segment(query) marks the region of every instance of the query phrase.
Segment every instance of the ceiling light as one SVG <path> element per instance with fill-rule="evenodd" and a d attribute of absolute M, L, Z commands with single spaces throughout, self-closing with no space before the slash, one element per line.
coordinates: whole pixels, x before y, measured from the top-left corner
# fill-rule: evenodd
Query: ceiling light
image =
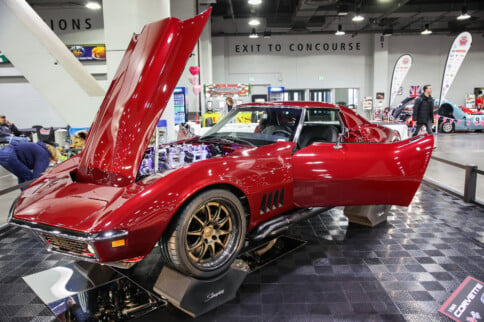
<path fill-rule="evenodd" d="M 259 38 L 259 36 L 256 32 L 255 28 L 253 28 L 249 36 L 249 38 L 256 39 L 254 38 Z"/>
<path fill-rule="evenodd" d="M 462 9 L 462 10 L 461 14 L 457 17 L 457 20 L 466 20 L 472 17 L 467 13 L 467 8 L 464 6 Z"/>
<path fill-rule="evenodd" d="M 384 29 L 382 33 L 384 37 L 385 36 L 391 36 L 393 33 L 393 28 L 387 28 L 389 29 Z"/>
<path fill-rule="evenodd" d="M 90 2 L 87 2 L 85 6 L 90 9 L 93 10 L 97 10 L 101 9 L 101 5 L 97 2 L 93 1 L 88 1 Z"/>
<path fill-rule="evenodd" d="M 341 8 L 337 10 L 337 15 L 340 16 L 344 16 L 348 15 L 348 10 L 346 8 L 342 7 Z"/>
<path fill-rule="evenodd" d="M 355 15 L 352 19 L 353 22 L 360 22 L 364 20 L 365 19 L 364 16 L 361 15 L 359 11 L 360 10 L 357 10 Z"/>
<path fill-rule="evenodd" d="M 262 2 L 262 0 L 248 0 L 248 4 L 251 5 L 260 5 Z"/>
<path fill-rule="evenodd" d="M 420 33 L 423 35 L 428 35 L 432 34 L 432 32 L 429 28 L 429 24 L 425 24 L 425 29 Z"/>
<path fill-rule="evenodd" d="M 342 29 L 342 25 L 340 24 L 338 25 L 338 29 L 335 33 L 336 36 L 341 36 L 345 35 L 345 33 Z"/>
<path fill-rule="evenodd" d="M 260 25 L 260 23 L 259 19 L 254 18 L 250 20 L 249 20 L 248 24 L 251 26 L 256 26 Z"/>

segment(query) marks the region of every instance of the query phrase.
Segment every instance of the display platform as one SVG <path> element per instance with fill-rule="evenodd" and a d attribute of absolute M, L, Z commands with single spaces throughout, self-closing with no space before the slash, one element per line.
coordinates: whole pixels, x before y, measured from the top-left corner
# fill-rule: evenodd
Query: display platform
<path fill-rule="evenodd" d="M 468 275 L 482 281 L 484 277 L 484 209 L 469 204 L 423 184 L 409 208 L 393 207 L 386 222 L 372 228 L 350 224 L 340 208 L 333 209 L 325 214 L 297 224 L 288 231 L 291 237 L 309 241 L 305 245 L 248 275 L 242 284 L 235 299 L 206 314 L 194 319 L 173 306 L 161 307 L 136 318 L 135 321 L 268 321 L 311 321 L 355 320 L 390 321 L 451 321 L 437 311 L 465 279 Z M 27 320 L 50 321 L 56 319 L 51 311 L 25 282 L 24 277 L 60 266 L 72 265 L 74 261 L 67 257 L 47 252 L 35 238 L 18 228 L 10 228 L 0 233 L 0 320 Z M 149 287 L 155 283 L 163 267 L 156 248 L 143 262 L 127 271 L 118 270 L 107 280 L 92 280 L 90 285 L 105 285 L 108 289 L 102 294 L 109 294 L 110 280 L 121 281 L 117 274 L 135 282 L 136 287 L 157 296 Z M 83 301 L 74 301 L 79 305 Z"/>

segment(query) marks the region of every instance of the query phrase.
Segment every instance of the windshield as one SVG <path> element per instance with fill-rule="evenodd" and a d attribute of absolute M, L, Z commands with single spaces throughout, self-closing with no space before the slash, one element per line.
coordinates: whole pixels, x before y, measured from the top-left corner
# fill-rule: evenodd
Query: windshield
<path fill-rule="evenodd" d="M 292 141 L 295 135 L 296 129 L 301 117 L 301 109 L 285 107 L 271 107 L 262 106 L 258 107 L 242 107 L 233 110 L 204 135 L 199 140 L 218 140 L 257 146 L 267 145 L 279 141 Z"/>

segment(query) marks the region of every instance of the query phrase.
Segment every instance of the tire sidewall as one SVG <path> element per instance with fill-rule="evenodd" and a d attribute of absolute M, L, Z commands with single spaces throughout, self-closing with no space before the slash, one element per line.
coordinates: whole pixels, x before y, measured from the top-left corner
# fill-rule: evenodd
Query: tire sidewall
<path fill-rule="evenodd" d="M 220 275 L 226 271 L 235 259 L 243 245 L 245 239 L 246 227 L 246 221 L 244 208 L 238 198 L 230 192 L 225 190 L 218 189 L 204 192 L 187 204 L 180 215 L 179 221 L 176 228 L 175 243 L 180 262 L 183 266 L 189 268 L 188 274 L 203 279 L 212 278 Z M 237 229 L 237 233 L 234 250 L 223 265 L 211 271 L 204 271 L 193 265 L 185 249 L 185 241 L 188 228 L 193 213 L 199 209 L 201 205 L 212 200 L 219 200 L 221 199 L 232 204 L 231 206 L 236 210 L 235 217 L 234 229 Z"/>
<path fill-rule="evenodd" d="M 454 132 L 455 126 L 452 122 L 451 124 L 450 121 L 445 121 L 447 122 L 442 123 L 440 128 L 441 132 L 446 133 L 450 133 Z M 445 131 L 445 127 L 446 125 L 450 125 L 450 131 L 446 130 Z"/>

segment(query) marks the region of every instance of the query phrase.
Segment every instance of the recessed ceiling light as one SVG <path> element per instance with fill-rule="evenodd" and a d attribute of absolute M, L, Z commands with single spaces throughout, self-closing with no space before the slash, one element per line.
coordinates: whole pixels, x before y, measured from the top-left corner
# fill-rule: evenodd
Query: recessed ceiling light
<path fill-rule="evenodd" d="M 260 5 L 262 2 L 262 0 L 248 0 L 248 4 L 253 5 Z"/>
<path fill-rule="evenodd" d="M 88 1 L 90 2 L 87 2 L 85 6 L 90 9 L 93 10 L 97 10 L 101 9 L 101 5 L 97 2 L 93 1 Z"/>
<path fill-rule="evenodd" d="M 256 32 L 255 28 L 254 27 L 249 35 L 249 38 L 255 39 L 253 38 L 259 38 L 259 36 Z"/>
<path fill-rule="evenodd" d="M 423 35 L 428 35 L 432 34 L 432 32 L 429 28 L 429 24 L 425 24 L 425 29 L 420 33 Z"/>
<path fill-rule="evenodd" d="M 462 10 L 461 14 L 457 17 L 457 20 L 466 20 L 471 18 L 471 17 L 467 12 L 467 8 L 464 6 L 462 9 Z"/>
<path fill-rule="evenodd" d="M 260 25 L 260 20 L 255 18 L 254 18 L 250 20 L 249 20 L 248 24 L 251 26 L 256 26 Z"/>
<path fill-rule="evenodd" d="M 338 29 L 335 33 L 336 36 L 341 36 L 345 35 L 345 33 L 342 29 L 342 25 L 340 24 L 338 25 Z"/>

